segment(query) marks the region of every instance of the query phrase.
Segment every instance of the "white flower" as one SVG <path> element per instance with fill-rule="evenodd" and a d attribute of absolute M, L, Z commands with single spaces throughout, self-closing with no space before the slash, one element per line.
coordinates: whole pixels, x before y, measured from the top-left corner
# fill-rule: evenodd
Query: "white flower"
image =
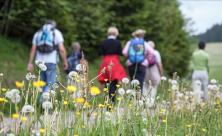
<path fill-rule="evenodd" d="M 21 99 L 21 98 L 19 94 L 16 94 L 12 96 L 11 99 L 12 103 L 19 103 Z"/>
<path fill-rule="evenodd" d="M 177 81 L 176 80 L 172 80 L 171 83 L 173 85 L 177 85 Z"/>
<path fill-rule="evenodd" d="M 142 119 L 143 123 L 147 123 L 148 119 L 147 121 L 147 118 L 143 117 L 145 118 Z"/>
<path fill-rule="evenodd" d="M 106 113 L 105 111 L 105 120 L 109 121 L 110 119 L 111 121 L 111 113 L 107 111 Z"/>
<path fill-rule="evenodd" d="M 46 101 L 50 99 L 50 93 L 48 92 L 44 92 L 43 91 L 42 96 L 43 101 Z"/>
<path fill-rule="evenodd" d="M 143 135 L 145 136 L 149 136 L 150 135 L 147 130 L 148 129 L 143 128 L 145 129 L 142 129 Z"/>
<path fill-rule="evenodd" d="M 52 103 L 48 101 L 44 101 L 42 104 L 42 108 L 45 110 L 48 109 L 52 109 L 53 107 Z"/>
<path fill-rule="evenodd" d="M 50 90 L 49 92 L 51 96 L 55 96 L 56 94 L 57 93 L 53 90 Z"/>
<path fill-rule="evenodd" d="M 126 89 L 126 94 L 132 94 L 133 92 L 133 90 L 132 89 L 128 89 L 127 91 Z"/>
<path fill-rule="evenodd" d="M 120 95 L 124 95 L 125 94 L 125 90 L 123 88 L 119 88 L 118 91 L 118 92 Z"/>
<path fill-rule="evenodd" d="M 162 81 L 166 81 L 168 79 L 164 76 L 162 76 L 161 79 Z"/>
<path fill-rule="evenodd" d="M 47 69 L 46 65 L 44 64 L 39 64 L 38 67 L 39 67 L 41 71 L 46 71 Z"/>
<path fill-rule="evenodd" d="M 78 73 L 75 71 L 71 71 L 68 75 L 71 80 L 72 78 L 72 80 L 76 77 L 78 77 Z"/>
<path fill-rule="evenodd" d="M 18 89 L 13 89 L 11 90 L 7 92 L 6 92 L 5 96 L 10 99 L 11 99 L 15 96 L 20 94 L 18 93 L 20 93 Z"/>
<path fill-rule="evenodd" d="M 122 79 L 122 81 L 124 84 L 128 84 L 129 83 L 129 79 L 125 77 Z"/>
<path fill-rule="evenodd" d="M 139 100 L 138 103 L 139 106 L 143 106 L 143 101 L 141 100 Z"/>
<path fill-rule="evenodd" d="M 52 86 L 53 90 L 54 89 L 60 88 L 59 87 L 58 83 L 54 83 Z"/>
<path fill-rule="evenodd" d="M 217 83 L 216 79 L 211 79 L 210 82 L 212 84 L 216 84 Z"/>
<path fill-rule="evenodd" d="M 134 86 L 138 86 L 140 84 L 138 80 L 136 79 L 135 79 L 131 81 L 131 85 Z"/>
<path fill-rule="evenodd" d="M 172 85 L 171 89 L 174 91 L 176 91 L 178 89 L 177 85 Z"/>
<path fill-rule="evenodd" d="M 33 106 L 29 105 L 24 105 L 22 109 L 22 113 L 33 113 L 35 111 Z"/>
<path fill-rule="evenodd" d="M 153 98 L 148 98 L 146 101 L 146 106 L 150 108 L 154 105 L 155 99 Z"/>
<path fill-rule="evenodd" d="M 77 66 L 76 64 L 76 69 L 79 73 L 80 72 L 84 69 L 82 69 L 82 64 L 78 64 Z"/>
<path fill-rule="evenodd" d="M 27 73 L 26 76 L 26 80 L 29 80 L 27 81 L 32 80 L 36 78 L 35 75 L 30 74 L 32 73 Z"/>

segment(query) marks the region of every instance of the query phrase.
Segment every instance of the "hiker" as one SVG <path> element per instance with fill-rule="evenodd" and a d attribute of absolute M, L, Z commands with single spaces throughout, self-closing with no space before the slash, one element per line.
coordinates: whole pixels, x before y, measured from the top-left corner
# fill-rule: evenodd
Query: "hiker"
<path fill-rule="evenodd" d="M 192 86 L 194 90 L 195 88 L 195 83 L 199 80 L 201 84 L 201 90 L 203 91 L 203 95 L 202 97 L 204 101 L 206 101 L 208 96 L 208 82 L 209 64 L 209 56 L 207 52 L 206 54 L 205 47 L 206 46 L 205 42 L 199 42 L 198 47 L 199 49 L 193 52 L 191 60 L 191 64 L 193 72 L 192 75 Z"/>
<path fill-rule="evenodd" d="M 119 56 L 123 55 L 122 54 L 122 48 L 120 43 L 118 39 L 117 41 L 117 37 L 119 33 L 117 28 L 115 27 L 110 27 L 107 32 L 108 36 L 108 38 L 102 42 L 99 48 L 99 55 L 102 56 L 102 62 L 99 69 L 98 74 L 99 75 L 98 80 L 101 84 L 103 87 L 109 83 L 109 87 L 108 85 L 109 91 L 109 95 L 110 99 L 114 102 L 114 97 L 118 82 L 122 80 L 122 78 L 126 77 L 127 76 L 125 71 L 123 67 L 120 63 Z"/>
<path fill-rule="evenodd" d="M 56 68 L 58 60 L 58 57 L 57 52 L 59 52 L 63 60 L 64 68 L 65 71 L 68 67 L 68 65 L 66 57 L 66 51 L 64 45 L 64 41 L 62 33 L 57 29 L 56 28 L 56 22 L 52 20 L 48 20 L 42 27 L 39 31 L 36 32 L 33 38 L 32 43 L 32 47 L 30 53 L 28 65 L 27 69 L 29 70 L 27 71 L 33 71 L 33 60 L 35 56 L 36 63 L 37 62 L 43 62 L 47 69 L 43 71 L 44 70 L 41 71 L 40 76 L 42 81 L 46 82 L 46 86 L 43 87 L 43 92 L 45 92 L 49 91 L 50 87 L 56 80 Z"/>
<path fill-rule="evenodd" d="M 150 62 L 146 70 L 145 82 L 144 93 L 146 92 L 147 97 L 153 98 L 155 100 L 156 95 L 158 86 L 161 80 L 161 78 L 163 74 L 163 70 L 161 58 L 159 51 L 155 49 L 155 43 L 153 41 L 149 41 L 148 43 L 154 50 L 153 56 L 155 60 L 154 61 L 151 65 Z"/>
<path fill-rule="evenodd" d="M 126 44 L 122 52 L 125 57 L 127 57 L 127 63 L 129 75 L 131 79 L 131 80 L 136 79 L 139 81 L 140 85 L 141 92 L 142 92 L 143 84 L 146 72 L 146 68 L 148 65 L 148 61 L 149 60 L 145 59 L 147 55 L 151 55 L 153 52 L 153 50 L 144 39 L 144 34 L 145 36 L 146 31 L 142 29 L 138 29 L 132 33 L 133 38 L 129 41 Z"/>
<path fill-rule="evenodd" d="M 69 54 L 67 58 L 68 64 L 69 65 L 67 70 L 66 71 L 67 74 L 72 71 L 77 71 L 76 68 L 76 67 L 80 62 L 81 57 L 82 59 L 81 46 L 79 43 L 80 42 L 73 42 L 71 46 L 72 47 L 72 51 L 71 54 Z"/>

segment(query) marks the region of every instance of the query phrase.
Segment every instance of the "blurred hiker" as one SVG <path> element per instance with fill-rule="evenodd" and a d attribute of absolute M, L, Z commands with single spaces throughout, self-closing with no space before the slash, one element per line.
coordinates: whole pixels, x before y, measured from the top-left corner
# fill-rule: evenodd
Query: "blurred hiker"
<path fill-rule="evenodd" d="M 159 51 L 155 49 L 155 43 L 153 41 L 149 41 L 148 43 L 154 50 L 154 54 L 153 52 L 154 58 L 155 59 L 152 64 L 148 65 L 147 69 L 146 70 L 145 83 L 144 92 L 146 96 L 154 99 L 155 100 L 156 95 L 158 86 L 161 80 L 161 76 L 163 75 L 163 71 L 161 57 Z"/>
<path fill-rule="evenodd" d="M 153 50 L 144 39 L 144 34 L 145 36 L 146 31 L 141 29 L 139 29 L 132 33 L 133 38 L 129 41 L 126 44 L 123 50 L 123 54 L 126 58 L 127 56 L 127 63 L 129 75 L 131 79 L 131 80 L 136 79 L 139 81 L 140 85 L 140 89 L 142 90 L 143 86 L 143 84 L 146 72 L 146 68 L 148 65 L 149 64 L 147 58 L 146 60 L 146 56 L 153 54 Z"/>
<path fill-rule="evenodd" d="M 208 94 L 208 79 L 209 67 L 208 63 L 209 59 L 209 57 L 208 53 L 205 52 L 205 42 L 199 42 L 198 47 L 199 49 L 195 51 L 192 55 L 191 62 L 193 72 L 192 77 L 192 85 L 194 90 L 195 88 L 195 83 L 199 80 L 201 84 L 201 89 L 203 92 L 203 97 L 202 95 L 203 100 L 207 100 Z"/>
<path fill-rule="evenodd" d="M 42 27 L 39 31 L 36 32 L 33 38 L 32 43 L 32 48 L 31 48 L 29 60 L 28 65 L 28 71 L 33 71 L 33 60 L 35 56 L 36 63 L 37 62 L 43 62 L 47 69 L 42 70 L 40 74 L 42 80 L 46 82 L 46 86 L 43 87 L 43 92 L 49 91 L 50 87 L 56 80 L 56 68 L 58 60 L 58 52 L 59 52 L 63 60 L 65 71 L 68 67 L 68 65 L 66 57 L 66 51 L 64 45 L 63 46 L 64 41 L 62 33 L 57 29 L 56 28 L 56 22 L 52 20 L 48 20 Z"/>
<path fill-rule="evenodd" d="M 82 59 L 81 47 L 79 43 L 77 42 L 73 42 L 71 46 L 72 47 L 72 51 L 71 54 L 69 54 L 67 58 L 68 64 L 69 65 L 67 70 L 66 71 L 67 74 L 72 71 L 77 71 L 76 68 L 76 67 L 80 62 L 81 57 Z"/>
<path fill-rule="evenodd" d="M 102 62 L 99 69 L 98 74 L 99 75 L 98 80 L 102 85 L 109 85 L 104 87 L 108 87 L 109 95 L 111 100 L 114 101 L 114 97 L 116 89 L 118 88 L 116 86 L 118 82 L 119 81 L 123 80 L 121 79 L 127 76 L 125 71 L 121 64 L 120 63 L 119 56 L 123 55 L 122 54 L 122 50 L 120 42 L 117 39 L 117 37 L 119 33 L 117 28 L 115 27 L 110 27 L 107 32 L 108 34 L 108 38 L 102 42 L 99 48 L 99 55 L 102 56 Z"/>

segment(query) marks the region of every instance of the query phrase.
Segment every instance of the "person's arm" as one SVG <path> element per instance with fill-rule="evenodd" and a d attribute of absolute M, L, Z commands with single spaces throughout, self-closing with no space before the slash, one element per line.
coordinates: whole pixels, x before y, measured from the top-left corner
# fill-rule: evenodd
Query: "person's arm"
<path fill-rule="evenodd" d="M 59 48 L 59 52 L 63 61 L 64 69 L 65 70 L 69 69 L 68 68 L 68 64 L 66 56 L 67 55 L 66 50 L 63 43 L 62 43 L 58 46 Z"/>
<path fill-rule="evenodd" d="M 155 50 L 156 54 L 154 52 L 155 57 L 156 55 L 157 65 L 158 69 L 161 76 L 163 76 L 163 67 L 160 53 L 158 52 L 160 51 L 156 51 Z"/>
<path fill-rule="evenodd" d="M 122 52 L 122 53 L 126 58 L 128 55 L 128 51 L 130 43 L 130 41 L 128 41 L 125 46 Z"/>
<path fill-rule="evenodd" d="M 33 61 L 36 51 L 36 45 L 32 45 L 32 47 L 30 51 L 29 60 L 27 68 L 28 71 L 31 72 L 33 71 Z"/>
<path fill-rule="evenodd" d="M 206 64 L 208 75 L 210 71 L 209 70 L 209 55 L 207 58 Z"/>

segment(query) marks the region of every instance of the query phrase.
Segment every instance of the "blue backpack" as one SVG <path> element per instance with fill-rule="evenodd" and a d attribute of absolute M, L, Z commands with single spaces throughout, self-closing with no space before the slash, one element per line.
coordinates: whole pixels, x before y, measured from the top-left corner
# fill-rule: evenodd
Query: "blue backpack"
<path fill-rule="evenodd" d="M 50 53 L 55 50 L 57 49 L 57 47 L 54 42 L 55 35 L 54 28 L 51 27 L 47 25 L 44 25 L 42 29 L 38 32 L 37 41 L 37 50 L 42 53 Z"/>
<path fill-rule="evenodd" d="M 128 52 L 128 58 L 131 63 L 134 64 L 143 62 L 145 58 L 144 51 L 145 53 L 145 41 L 142 39 L 135 38 L 131 40 L 130 43 L 129 49 Z"/>

